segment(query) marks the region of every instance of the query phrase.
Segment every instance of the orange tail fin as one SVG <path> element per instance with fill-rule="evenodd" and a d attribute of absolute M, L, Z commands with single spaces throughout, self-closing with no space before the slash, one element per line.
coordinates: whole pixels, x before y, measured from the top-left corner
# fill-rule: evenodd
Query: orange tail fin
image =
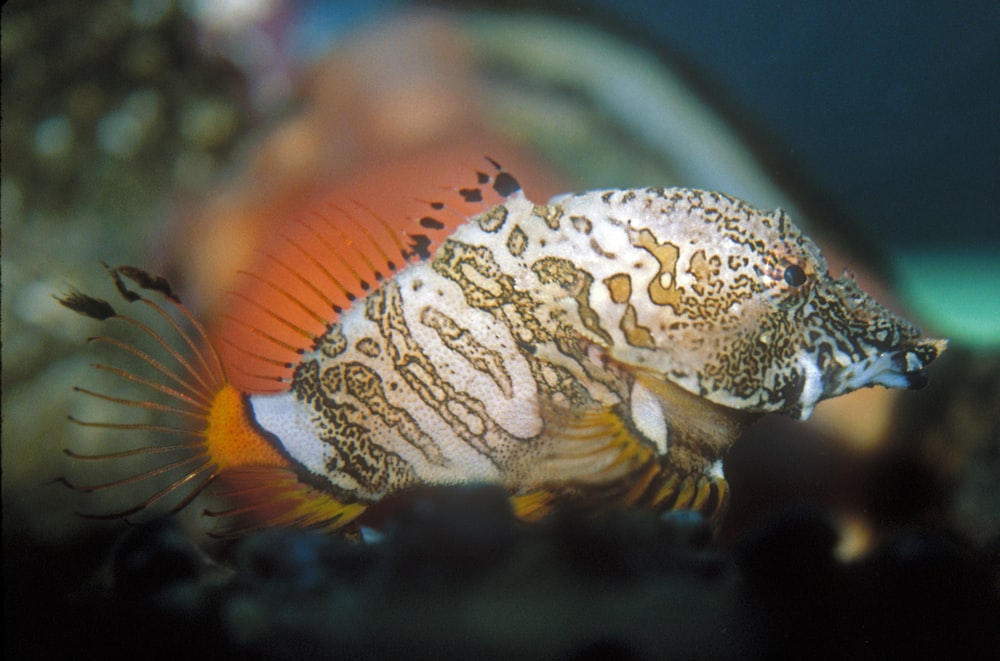
<path fill-rule="evenodd" d="M 253 423 L 246 395 L 236 390 L 226 378 L 221 360 L 208 341 L 206 332 L 181 303 L 166 281 L 129 266 L 107 269 L 124 301 L 142 304 L 153 318 L 149 323 L 135 316 L 119 314 L 109 302 L 74 291 L 57 300 L 69 309 L 101 321 L 126 325 L 139 334 L 134 344 L 108 335 L 95 336 L 89 341 L 110 346 L 120 357 L 133 359 L 129 367 L 94 362 L 93 368 L 147 394 L 134 399 L 78 386 L 75 391 L 113 406 L 149 414 L 138 422 L 90 421 L 69 417 L 78 427 L 166 436 L 170 441 L 93 455 L 66 450 L 67 455 L 85 465 L 111 466 L 123 476 L 90 484 L 61 480 L 77 491 L 90 494 L 113 493 L 120 496 L 133 486 L 137 492 L 129 493 L 130 505 L 106 513 L 81 515 L 91 518 L 141 520 L 182 510 L 214 485 L 213 494 L 232 504 L 228 509 L 205 513 L 218 520 L 224 537 L 270 526 L 306 526 L 333 530 L 348 523 L 365 510 L 363 505 L 343 503 L 300 482 L 289 461 Z M 155 329 L 164 323 L 171 329 L 169 335 Z M 131 287 L 152 292 L 159 301 Z"/>

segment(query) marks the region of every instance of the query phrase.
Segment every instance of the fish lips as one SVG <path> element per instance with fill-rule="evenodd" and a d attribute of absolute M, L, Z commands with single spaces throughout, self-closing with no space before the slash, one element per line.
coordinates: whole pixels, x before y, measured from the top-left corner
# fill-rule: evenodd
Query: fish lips
<path fill-rule="evenodd" d="M 824 397 L 833 396 L 865 387 L 880 385 L 890 388 L 920 389 L 927 385 L 929 379 L 925 368 L 938 357 L 947 347 L 947 340 L 939 339 L 918 339 L 895 349 L 874 354 L 844 367 L 833 373 L 826 384 Z"/>

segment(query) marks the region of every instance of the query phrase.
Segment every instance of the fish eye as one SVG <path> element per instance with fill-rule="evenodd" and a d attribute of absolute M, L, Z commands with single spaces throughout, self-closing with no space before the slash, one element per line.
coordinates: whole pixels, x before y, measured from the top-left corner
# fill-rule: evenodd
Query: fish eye
<path fill-rule="evenodd" d="M 806 273 L 802 267 L 796 264 L 790 264 L 784 269 L 783 280 L 789 285 L 793 287 L 799 287 L 805 283 L 807 279 Z"/>

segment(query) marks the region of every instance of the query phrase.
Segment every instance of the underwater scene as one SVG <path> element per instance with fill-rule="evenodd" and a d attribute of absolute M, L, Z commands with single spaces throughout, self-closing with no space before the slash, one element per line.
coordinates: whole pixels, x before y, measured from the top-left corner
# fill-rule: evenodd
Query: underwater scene
<path fill-rule="evenodd" d="M 5 3 L 1 20 L 2 460 L 5 652 L 16 658 L 543 658 L 994 658 L 1000 639 L 1000 220 L 992 201 L 1000 176 L 1000 4 L 983 0 L 948 6 L 906 3 L 568 1 L 52 0 Z"/>

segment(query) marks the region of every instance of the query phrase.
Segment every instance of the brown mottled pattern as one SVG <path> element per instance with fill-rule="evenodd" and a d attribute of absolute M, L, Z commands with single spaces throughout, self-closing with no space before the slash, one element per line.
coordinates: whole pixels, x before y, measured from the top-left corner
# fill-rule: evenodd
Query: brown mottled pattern
<path fill-rule="evenodd" d="M 335 358 L 344 352 L 347 348 L 347 341 L 343 334 L 340 324 L 333 324 L 325 334 L 319 337 L 315 348 L 324 355 L 330 358 Z"/>
<path fill-rule="evenodd" d="M 639 234 L 639 241 L 637 245 L 650 253 L 659 262 L 659 271 L 649 282 L 647 291 L 651 300 L 657 305 L 673 307 L 677 313 L 681 312 L 680 302 L 682 297 L 682 291 L 676 284 L 676 266 L 680 252 L 675 244 L 668 242 L 660 243 L 654 234 L 648 229 L 642 229 Z"/>
<path fill-rule="evenodd" d="M 421 310 L 420 317 L 421 323 L 434 330 L 445 346 L 450 350 L 460 355 L 477 370 L 488 375 L 508 399 L 513 396 L 513 385 L 510 376 L 504 368 L 502 354 L 486 347 L 475 339 L 471 333 L 442 311 L 432 307 L 426 307 Z"/>
<path fill-rule="evenodd" d="M 528 239 L 525 233 L 519 226 L 515 225 L 509 234 L 506 243 L 507 248 L 512 256 L 517 257 L 522 255 L 528 245 Z"/>
<path fill-rule="evenodd" d="M 372 338 L 366 337 L 362 337 L 357 342 L 355 346 L 358 352 L 371 358 L 377 358 L 381 352 L 381 348 Z"/>
<path fill-rule="evenodd" d="M 486 246 L 472 246 L 452 240 L 447 240 L 432 263 L 433 270 L 459 285 L 467 302 L 474 307 L 491 313 L 507 326 L 513 338 L 521 344 L 522 354 L 527 361 L 540 391 L 560 401 L 568 401 L 574 405 L 584 406 L 592 402 L 587 390 L 569 369 L 541 358 L 524 347 L 535 347 L 553 341 L 559 331 L 551 322 L 545 322 L 536 315 L 536 308 L 540 302 L 533 299 L 528 293 L 515 288 L 513 277 L 502 272 Z"/>
<path fill-rule="evenodd" d="M 583 216 L 575 215 L 570 217 L 571 224 L 575 230 L 589 236 L 593 230 L 593 222 L 588 218 Z"/>
<path fill-rule="evenodd" d="M 651 349 L 655 349 L 656 345 L 655 341 L 649 329 L 638 324 L 635 307 L 629 303 L 626 308 L 625 312 L 621 318 L 620 327 L 625 336 L 627 343 L 633 346 Z"/>
<path fill-rule="evenodd" d="M 471 306 L 500 316 L 513 333 L 515 338 L 523 342 L 542 342 L 550 340 L 552 336 L 550 329 L 533 314 L 537 304 L 528 293 L 515 289 L 514 277 L 503 272 L 495 261 L 491 252 L 486 246 L 475 246 L 448 239 L 443 245 L 432 263 L 433 270 L 459 285 L 467 303 Z"/>
<path fill-rule="evenodd" d="M 495 207 L 484 213 L 477 216 L 477 220 L 480 227 L 483 231 L 490 233 L 495 233 L 501 230 L 505 223 L 508 215 L 507 208 L 501 205 Z"/>
<path fill-rule="evenodd" d="M 560 229 L 560 220 L 563 216 L 563 212 L 561 208 L 555 205 L 535 205 L 532 212 L 534 216 L 543 219 L 550 230 L 556 231 Z"/>
<path fill-rule="evenodd" d="M 631 279 L 629 275 L 624 273 L 617 273 L 602 280 L 608 289 L 612 302 L 619 304 L 626 303 L 630 298 L 632 291 Z"/>
<path fill-rule="evenodd" d="M 490 416 L 484 403 L 466 393 L 458 391 L 455 386 L 440 376 L 436 367 L 414 339 L 404 317 L 400 292 L 395 282 L 390 281 L 377 291 L 369 295 L 365 303 L 365 316 L 377 325 L 387 344 L 387 349 L 395 371 L 422 401 L 436 411 L 462 440 L 494 461 L 505 449 L 509 449 L 517 439 L 498 426 Z"/>
<path fill-rule="evenodd" d="M 332 476 L 340 474 L 348 476 L 360 487 L 354 491 L 354 495 L 361 495 L 366 492 L 372 496 L 404 488 L 417 482 L 417 477 L 408 463 L 396 454 L 385 449 L 375 439 L 369 413 L 360 410 L 356 404 L 339 401 L 338 395 L 343 391 L 346 383 L 342 373 L 345 366 L 338 365 L 321 373 L 318 361 L 306 361 L 296 368 L 294 385 L 297 397 L 315 411 L 320 430 L 320 439 L 329 448 L 326 461 L 327 475 Z M 338 492 L 344 492 L 344 486 L 331 482 L 331 486 Z"/>
<path fill-rule="evenodd" d="M 600 316 L 590 305 L 590 289 L 594 279 L 591 274 L 576 267 L 572 262 L 567 259 L 556 257 L 546 257 L 534 262 L 531 266 L 532 270 L 543 284 L 557 284 L 569 294 L 577 303 L 579 316 L 585 328 L 601 338 L 609 346 L 614 344 L 613 338 L 600 326 Z"/>
<path fill-rule="evenodd" d="M 391 404 L 387 400 L 380 375 L 368 366 L 355 362 L 349 362 L 334 365 L 324 370 L 321 376 L 321 384 L 328 396 L 339 393 L 347 394 L 362 403 L 368 409 L 366 413 L 377 418 L 389 428 L 397 433 L 408 443 L 419 450 L 431 463 L 443 464 L 445 460 L 431 438 L 422 432 L 421 428 L 407 411 Z"/>

